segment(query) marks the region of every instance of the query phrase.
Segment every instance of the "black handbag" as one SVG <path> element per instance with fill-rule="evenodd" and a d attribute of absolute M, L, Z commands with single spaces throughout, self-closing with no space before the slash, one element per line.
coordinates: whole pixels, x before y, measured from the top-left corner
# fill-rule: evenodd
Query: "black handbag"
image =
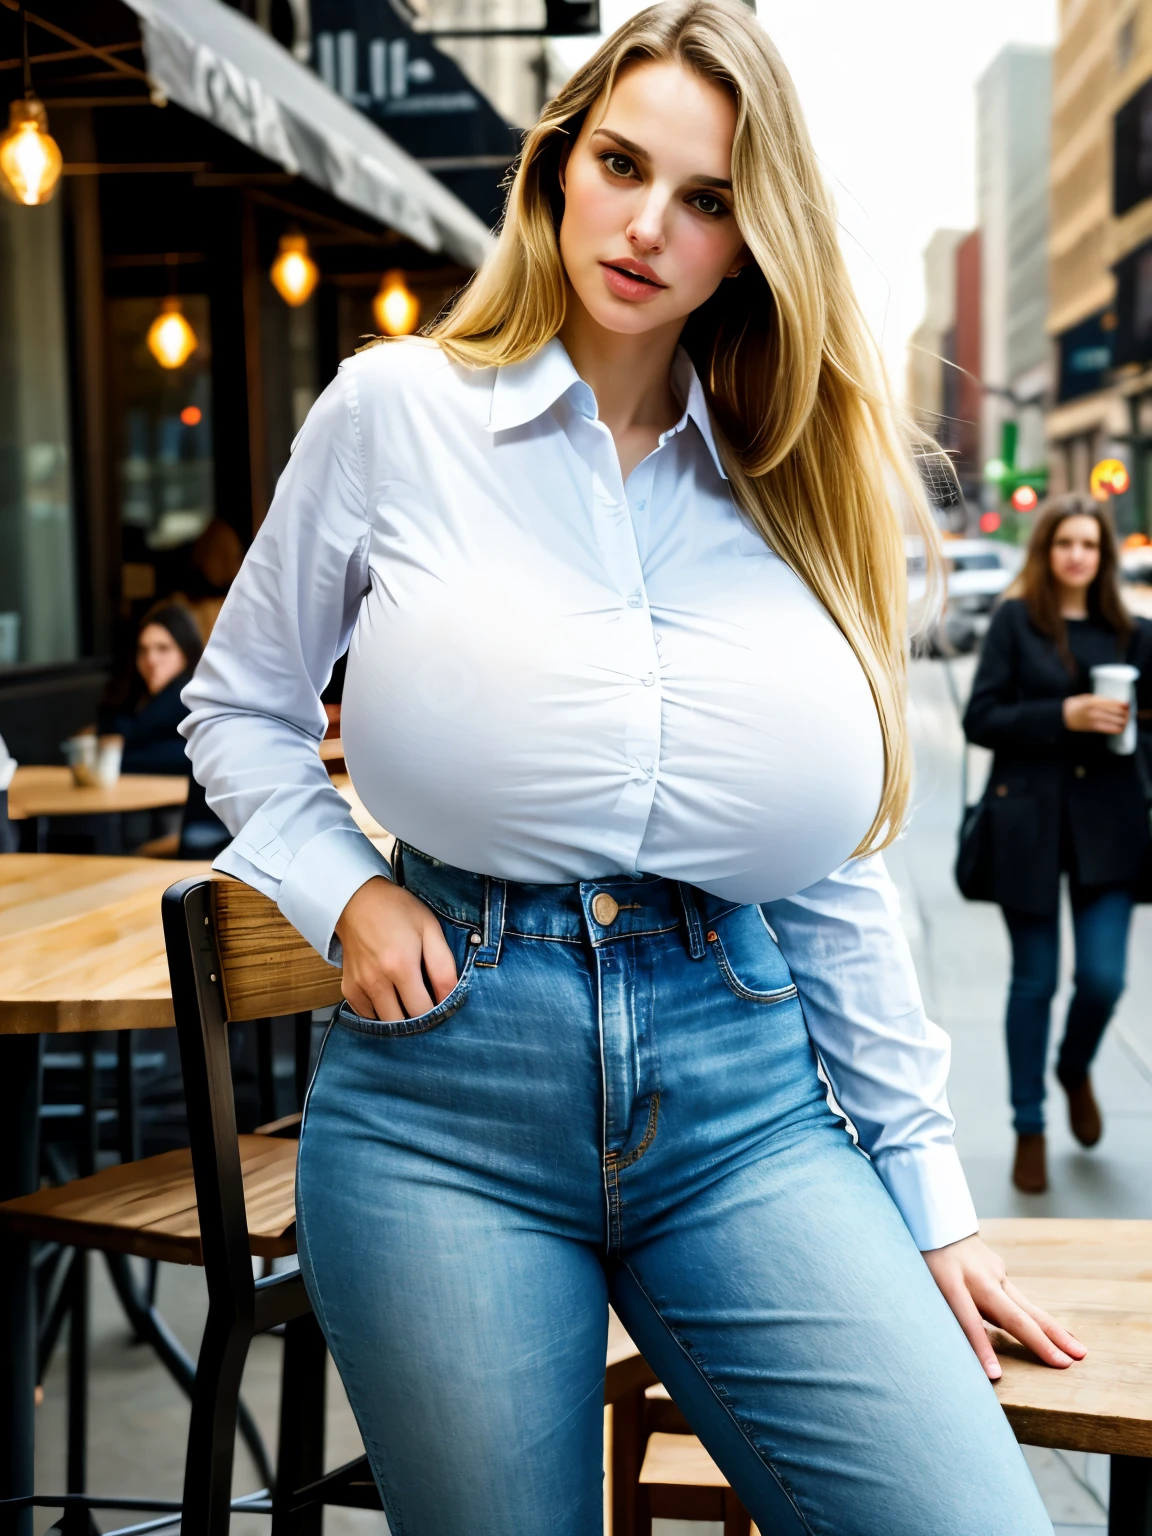
<path fill-rule="evenodd" d="M 961 779 L 961 802 L 963 807 L 954 872 L 955 881 L 962 895 L 969 901 L 993 901 L 993 861 L 991 816 L 988 798 L 991 780 L 978 801 L 968 804 L 968 747 L 965 743 Z"/>

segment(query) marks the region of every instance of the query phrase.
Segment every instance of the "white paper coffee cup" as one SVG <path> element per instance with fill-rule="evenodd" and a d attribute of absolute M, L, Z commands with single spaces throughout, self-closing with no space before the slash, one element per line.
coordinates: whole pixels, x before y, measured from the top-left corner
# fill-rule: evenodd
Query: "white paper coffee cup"
<path fill-rule="evenodd" d="M 1108 749 L 1119 755 L 1130 755 L 1135 752 L 1137 743 L 1137 726 L 1135 700 L 1135 685 L 1140 676 L 1139 670 L 1131 665 L 1120 663 L 1092 666 L 1090 673 L 1093 691 L 1098 697 L 1129 704 L 1129 715 L 1123 733 L 1106 737 Z"/>

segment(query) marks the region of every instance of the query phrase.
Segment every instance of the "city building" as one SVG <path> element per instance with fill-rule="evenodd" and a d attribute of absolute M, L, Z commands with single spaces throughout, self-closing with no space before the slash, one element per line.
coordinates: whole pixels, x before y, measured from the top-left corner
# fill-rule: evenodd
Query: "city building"
<path fill-rule="evenodd" d="M 1047 423 L 1054 488 L 1088 489 L 1093 466 L 1104 459 L 1119 459 L 1129 470 L 1130 489 L 1112 499 L 1120 532 L 1147 531 L 1152 524 L 1152 158 L 1152 0 L 1083 0 L 1078 4 L 1064 0 L 1055 68 L 1051 181 L 1052 230 L 1049 328 L 1055 340 L 1058 361 L 1056 395 Z"/>
<path fill-rule="evenodd" d="M 1049 48 L 1012 44 L 1000 52 L 977 83 L 977 200 L 980 235 L 981 385 L 981 455 L 985 462 L 1004 459 L 1009 470 L 1026 471 L 1043 468 L 1045 460 L 1044 412 L 1051 383 L 1050 345 L 1047 334 L 1048 222 L 1048 178 L 1053 57 Z"/>
<path fill-rule="evenodd" d="M 979 231 L 936 230 L 924 253 L 926 305 L 924 319 L 910 340 L 906 402 L 916 425 L 934 439 L 951 459 L 962 499 L 948 520 L 961 532 L 974 525 L 979 516 L 982 479 L 980 434 L 983 397 L 981 386 L 981 284 Z"/>
<path fill-rule="evenodd" d="M 0 731 L 18 760 L 58 762 L 60 741 L 92 720 L 115 658 L 131 658 L 134 627 L 150 603 L 178 591 L 211 611 L 265 514 L 291 443 L 312 401 L 363 337 L 385 328 L 373 304 L 386 273 L 405 329 L 437 312 L 491 248 L 487 224 L 277 40 L 222 0 L 39 0 L 28 26 L 32 80 L 63 158 L 63 174 L 52 199 L 34 207 L 0 198 L 0 550 Z M 0 78 L 22 111 L 20 14 L 0 8 Z M 273 1 L 263 19 L 284 29 L 293 15 Z"/>
<path fill-rule="evenodd" d="M 934 232 L 924 252 L 925 315 L 909 344 L 907 402 L 917 424 L 948 447 L 950 420 L 945 404 L 951 359 L 950 348 L 956 320 L 956 251 L 966 236 L 962 230 L 942 229 Z"/>

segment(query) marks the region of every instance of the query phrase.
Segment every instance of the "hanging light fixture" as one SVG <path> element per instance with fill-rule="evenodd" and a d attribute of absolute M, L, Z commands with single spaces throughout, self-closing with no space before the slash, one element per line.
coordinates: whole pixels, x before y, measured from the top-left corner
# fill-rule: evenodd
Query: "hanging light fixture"
<path fill-rule="evenodd" d="M 164 301 L 163 309 L 150 326 L 146 338 L 146 343 L 151 354 L 160 366 L 169 370 L 179 369 L 197 349 L 199 341 L 191 325 L 183 314 L 179 298 L 172 296 Z"/>
<path fill-rule="evenodd" d="M 374 319 L 380 331 L 389 336 L 403 336 L 414 332 L 419 322 L 420 305 L 418 300 L 405 283 L 404 274 L 398 270 L 392 270 L 384 274 L 372 305 Z"/>
<path fill-rule="evenodd" d="M 59 147 L 48 131 L 46 108 L 32 90 L 27 34 L 27 18 L 22 10 L 23 38 L 24 98 L 10 103 L 8 129 L 0 138 L 0 191 L 12 201 L 28 206 L 44 204 L 52 198 L 61 174 L 63 162 Z"/>
<path fill-rule="evenodd" d="M 283 300 L 292 307 L 297 307 L 307 302 L 319 280 L 319 269 L 310 254 L 306 237 L 298 233 L 281 235 L 277 255 L 270 270 L 271 280 Z"/>

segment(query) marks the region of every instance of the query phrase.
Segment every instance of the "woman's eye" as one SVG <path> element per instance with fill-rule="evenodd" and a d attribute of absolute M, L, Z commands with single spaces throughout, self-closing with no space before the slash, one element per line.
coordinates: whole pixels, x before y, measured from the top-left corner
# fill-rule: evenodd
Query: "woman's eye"
<path fill-rule="evenodd" d="M 625 155 L 613 152 L 609 152 L 601 157 L 602 162 L 614 176 L 626 177 L 632 173 L 634 168 L 631 160 Z"/>
<path fill-rule="evenodd" d="M 728 209 L 721 199 L 711 194 L 701 193 L 694 196 L 691 200 L 693 205 L 702 213 L 709 216 L 715 216 L 728 213 Z"/>

